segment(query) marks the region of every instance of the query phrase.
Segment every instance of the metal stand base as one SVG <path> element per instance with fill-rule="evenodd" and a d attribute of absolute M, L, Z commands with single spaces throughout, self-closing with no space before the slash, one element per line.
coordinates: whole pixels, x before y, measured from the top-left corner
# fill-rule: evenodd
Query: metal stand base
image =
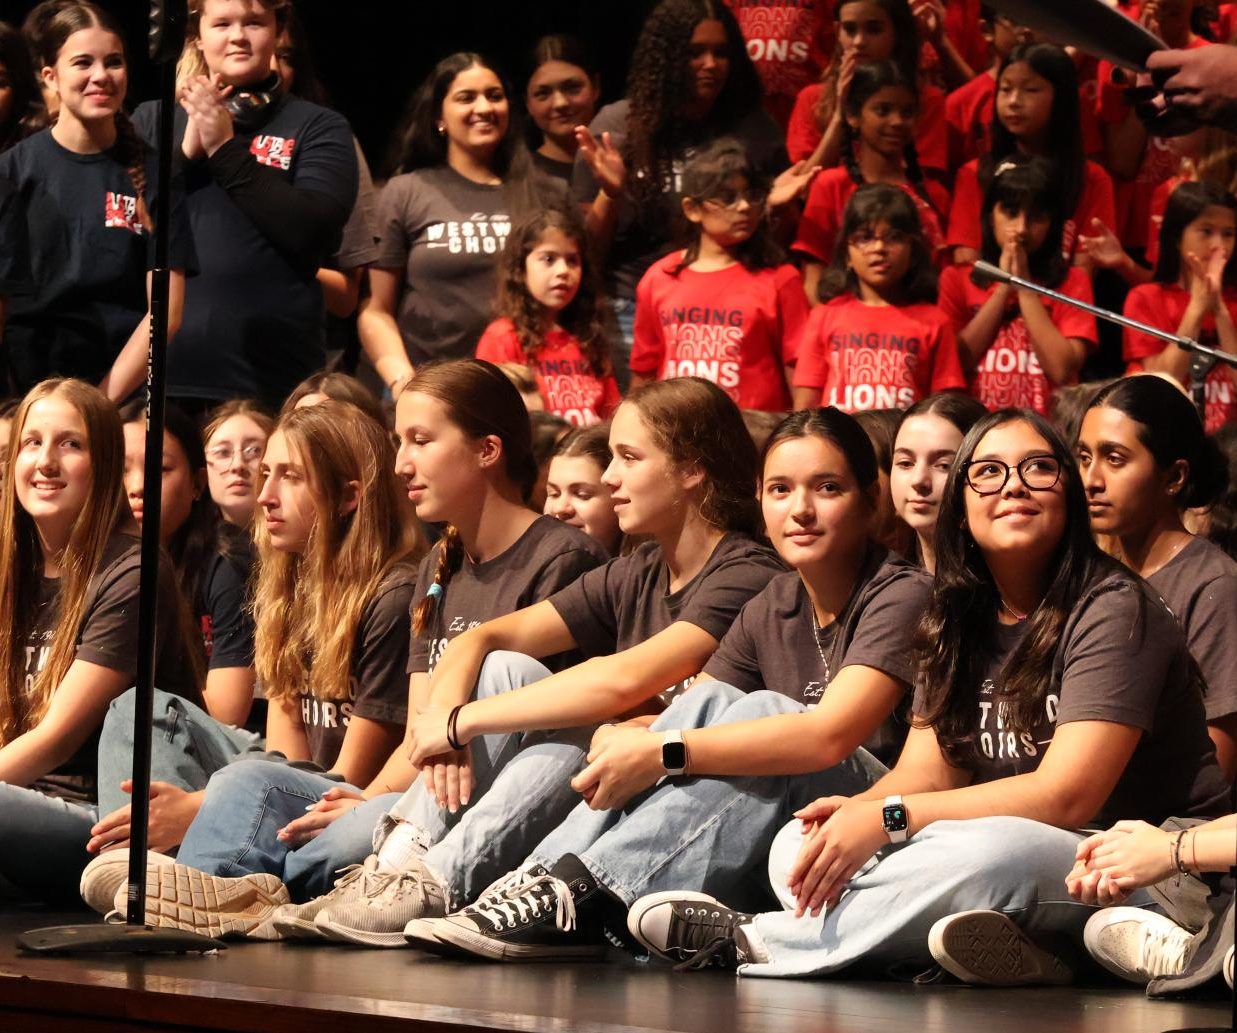
<path fill-rule="evenodd" d="M 104 925 L 64 925 L 33 930 L 17 936 L 18 948 L 32 953 L 71 955 L 118 953 L 129 954 L 202 953 L 226 949 L 226 944 L 199 934 L 175 929 L 123 924 Z"/>

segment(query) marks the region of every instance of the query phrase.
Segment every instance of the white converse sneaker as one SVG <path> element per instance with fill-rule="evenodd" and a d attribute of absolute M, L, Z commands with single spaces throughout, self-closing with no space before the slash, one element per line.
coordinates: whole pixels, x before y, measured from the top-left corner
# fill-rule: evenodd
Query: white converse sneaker
<path fill-rule="evenodd" d="M 1226 953 L 1223 965 L 1223 974 L 1225 981 L 1230 989 L 1234 989 L 1235 947 L 1230 945 Z"/>
<path fill-rule="evenodd" d="M 273 928 L 283 939 L 298 939 L 321 940 L 327 937 L 315 924 L 316 917 L 323 910 L 365 895 L 368 881 L 376 870 L 378 861 L 376 854 L 370 854 L 361 865 L 351 865 L 339 871 L 339 876 L 330 892 L 302 904 L 284 904 L 272 913 L 270 921 Z"/>
<path fill-rule="evenodd" d="M 1180 975 L 1184 970 L 1195 950 L 1194 935 L 1161 914 L 1134 907 L 1111 907 L 1099 911 L 1088 920 L 1084 932 L 1084 943 L 1091 956 L 1108 970 L 1123 979 L 1143 985 L 1155 978 Z"/>
<path fill-rule="evenodd" d="M 401 947 L 405 945 L 404 931 L 409 922 L 418 919 L 444 916 L 446 909 L 446 890 L 418 856 L 410 869 L 398 872 L 375 869 L 362 875 L 358 885 L 359 892 L 318 912 L 315 921 L 316 928 L 326 938 L 377 947 Z"/>
<path fill-rule="evenodd" d="M 929 931 L 928 948 L 938 964 L 963 982 L 982 985 L 1009 986 L 1070 983 L 1074 977 L 1070 968 L 1056 956 L 1038 947 L 1019 926 L 1002 913 L 990 910 L 970 910 L 947 916 L 937 921 Z"/>
<path fill-rule="evenodd" d="M 130 851 L 126 848 L 120 848 L 102 853 L 90 861 L 82 873 L 79 889 L 84 902 L 99 914 L 108 915 L 113 909 L 119 888 L 127 886 Z M 174 858 L 155 851 L 147 851 L 147 864 L 174 864 Z"/>

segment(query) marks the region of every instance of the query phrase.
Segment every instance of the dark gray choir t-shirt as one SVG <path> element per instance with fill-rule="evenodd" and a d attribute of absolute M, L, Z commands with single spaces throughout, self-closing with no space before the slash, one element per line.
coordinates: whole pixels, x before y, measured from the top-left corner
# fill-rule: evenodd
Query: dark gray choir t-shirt
<path fill-rule="evenodd" d="M 254 665 L 254 623 L 249 601 L 248 587 L 255 561 L 252 544 L 248 537 L 236 532 L 224 531 L 230 537 L 225 548 L 219 547 L 206 558 L 196 608 L 196 614 L 203 639 L 207 670 L 250 667 Z"/>
<path fill-rule="evenodd" d="M 117 533 L 107 545 L 98 570 L 89 585 L 74 658 L 126 674 L 130 685 L 136 677 L 138 646 L 138 617 L 140 574 L 140 542 L 133 534 Z M 162 554 L 159 570 L 161 600 L 156 637 L 156 687 L 204 707 L 203 697 L 193 680 L 192 669 L 186 656 L 173 602 L 176 591 L 170 561 Z M 97 801 L 97 760 L 100 729 L 96 728 L 73 756 L 48 775 L 31 783 L 31 787 L 45 794 L 79 802 Z M 37 675 L 46 663 L 59 622 L 60 579 L 41 578 L 37 614 L 26 648 L 25 671 L 27 688 L 32 688 Z"/>
<path fill-rule="evenodd" d="M 1204 698 L 1207 720 L 1214 721 L 1237 712 L 1237 562 L 1205 538 L 1194 537 L 1163 567 L 1147 579 L 1176 617 L 1184 630 L 1189 651 L 1198 665 L 1205 681 Z"/>
<path fill-rule="evenodd" d="M 513 545 L 501 554 L 478 565 L 466 557 L 450 579 L 422 634 L 413 634 L 408 673 L 431 673 L 449 642 L 464 631 L 546 599 L 606 561 L 608 554 L 596 541 L 582 531 L 544 514 L 536 519 Z M 432 582 L 442 544 L 438 544 L 422 560 L 417 591 L 412 599 L 411 610 L 416 610 Z M 574 660 L 574 654 L 541 659 L 553 671 Z"/>
<path fill-rule="evenodd" d="M 1028 624 L 998 625 L 997 639 L 976 695 L 973 731 L 979 757 L 973 767 L 976 784 L 1036 770 L 1051 742 L 1057 726 L 1074 721 L 1104 721 L 1135 727 L 1143 733 L 1131 759 L 1106 803 L 1090 824 L 1103 828 L 1119 819 L 1141 819 L 1157 825 L 1170 816 L 1211 818 L 1231 810 L 1230 791 L 1220 770 L 1206 728 L 1202 694 L 1179 626 L 1171 613 L 1141 580 L 1122 569 L 1102 568 L 1068 616 L 1054 662 L 1052 678 L 1043 696 L 1043 711 L 1034 728 L 1017 734 L 1005 726 L 999 695 L 1004 666 L 1028 630 Z M 923 713 L 922 687 L 916 691 L 914 713 Z"/>
<path fill-rule="evenodd" d="M 646 641 L 680 620 L 696 625 L 720 642 L 734 622 L 743 606 L 768 584 L 771 577 L 785 569 L 770 548 L 745 535 L 731 532 L 721 539 L 698 574 L 674 593 L 669 593 L 669 573 L 657 543 L 647 541 L 627 556 L 614 559 L 549 599 L 587 656 L 611 655 Z M 667 703 L 687 686 L 675 685 L 660 693 L 663 701 Z"/>
<path fill-rule="evenodd" d="M 417 581 L 416 569 L 411 564 L 395 566 L 383 580 L 363 613 L 356 633 L 348 699 L 322 699 L 304 691 L 299 699 L 301 717 L 309 743 L 312 762 L 328 770 L 337 762 L 351 718 L 356 716 L 402 729 L 406 721 L 408 693 L 409 607 Z"/>
<path fill-rule="evenodd" d="M 378 254 L 374 264 L 383 269 L 399 269 L 403 277 L 397 320 L 410 360 L 417 365 L 432 359 L 472 357 L 482 332 L 492 319 L 497 260 L 510 231 L 511 221 L 504 187 L 475 183 L 444 164 L 393 177 L 382 190 L 377 215 Z"/>
<path fill-rule="evenodd" d="M 789 165 L 782 132 L 768 114 L 758 107 L 727 128 L 704 123 L 685 135 L 671 163 L 672 183 L 666 184 L 662 210 L 655 213 L 637 213 L 635 206 L 625 198 L 620 200 L 615 235 L 605 261 L 606 288 L 613 297 L 634 299 L 637 284 L 650 265 L 674 249 L 679 203 L 680 177 L 686 164 L 694 154 L 722 136 L 736 137 L 745 147 L 752 165 L 771 179 Z M 625 99 L 601 108 L 588 129 L 597 138 L 609 132 L 615 146 L 622 150 L 627 140 L 630 102 Z M 571 186 L 571 197 L 579 204 L 592 204 L 599 188 L 591 169 L 581 155 L 577 155 Z"/>
<path fill-rule="evenodd" d="M 812 707 L 825 695 L 828 682 L 847 666 L 859 665 L 877 669 L 903 684 L 908 697 L 863 745 L 887 766 L 895 761 L 907 734 L 906 705 L 914 678 L 912 636 L 931 596 L 931 578 L 918 567 L 875 545 L 870 550 L 848 603 L 834 621 L 818 632 L 812 606 L 801 578 L 794 571 L 776 576 L 763 591 L 747 604 L 704 669 L 705 674 L 747 692 L 769 689 Z"/>

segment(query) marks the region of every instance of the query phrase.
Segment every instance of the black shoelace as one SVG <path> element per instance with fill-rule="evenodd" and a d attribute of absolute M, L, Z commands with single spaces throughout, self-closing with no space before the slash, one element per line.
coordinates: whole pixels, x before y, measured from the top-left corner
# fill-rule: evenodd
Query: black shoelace
<path fill-rule="evenodd" d="M 691 955 L 677 966 L 675 970 L 688 971 L 711 967 L 735 968 L 740 961 L 734 934 L 739 925 L 750 919 L 749 915 L 718 908 L 693 904 L 676 907 L 672 920 L 671 938 L 682 955 Z"/>

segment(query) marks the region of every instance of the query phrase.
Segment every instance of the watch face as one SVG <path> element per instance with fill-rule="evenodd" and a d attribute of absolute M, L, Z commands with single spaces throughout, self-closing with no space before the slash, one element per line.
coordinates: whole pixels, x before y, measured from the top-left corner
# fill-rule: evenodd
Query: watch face
<path fill-rule="evenodd" d="M 667 742 L 662 745 L 662 755 L 663 767 L 667 770 L 682 770 L 686 765 L 686 748 L 683 742 Z"/>
<path fill-rule="evenodd" d="M 908 826 L 907 814 L 904 806 L 899 804 L 893 804 L 883 807 L 883 827 L 888 832 L 897 832 L 906 830 Z"/>

